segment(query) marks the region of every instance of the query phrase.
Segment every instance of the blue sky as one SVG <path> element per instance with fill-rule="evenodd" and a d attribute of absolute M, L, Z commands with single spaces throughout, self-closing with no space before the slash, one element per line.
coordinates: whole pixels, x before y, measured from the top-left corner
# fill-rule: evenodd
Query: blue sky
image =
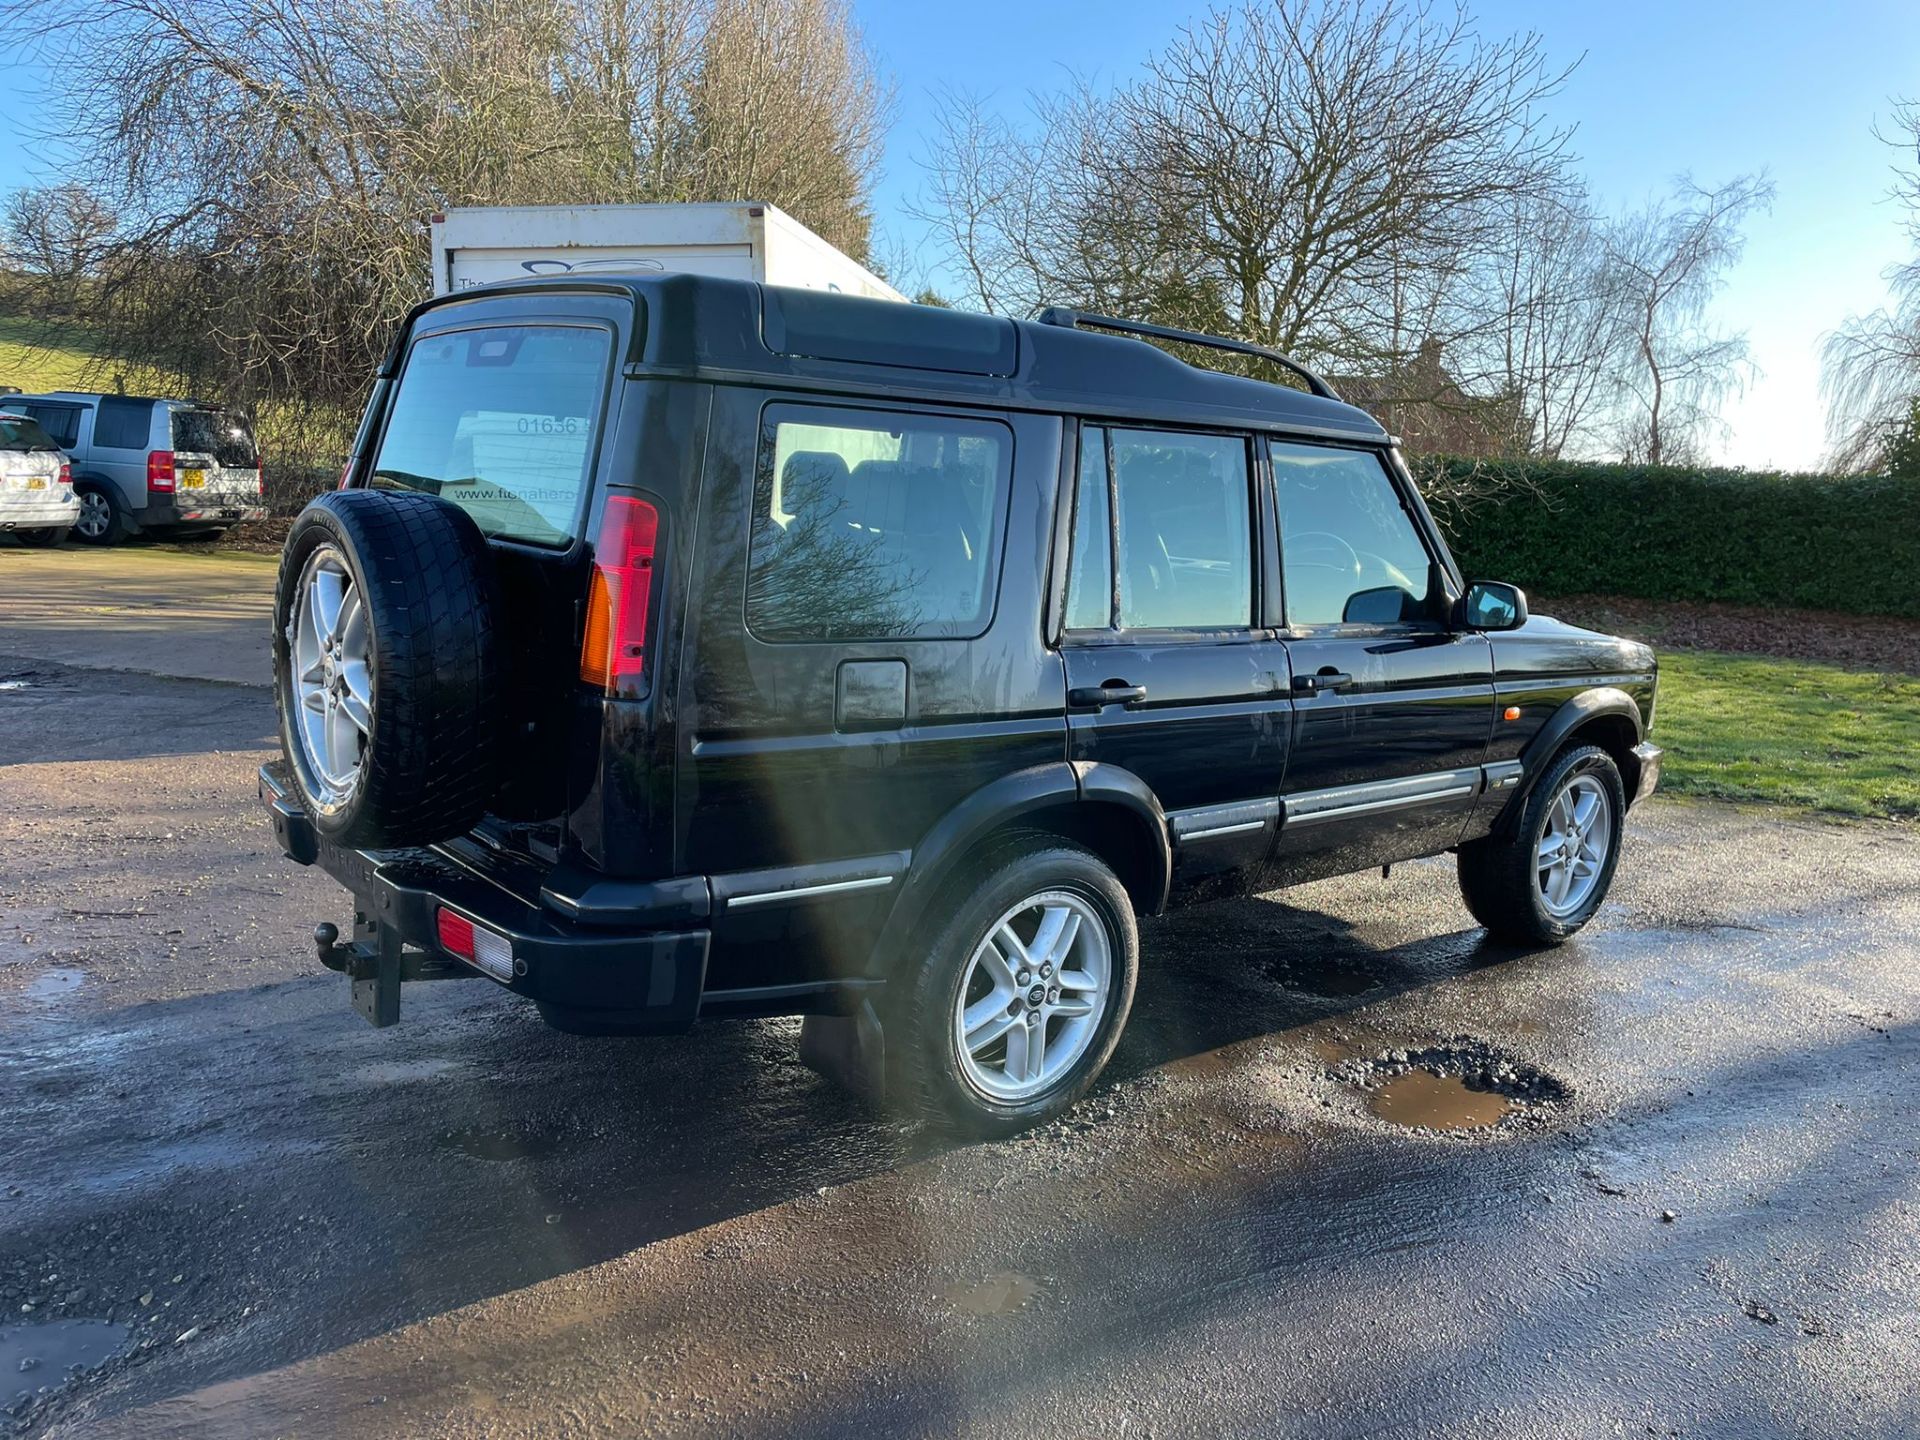
<path fill-rule="evenodd" d="M 1554 61 L 1582 60 L 1553 114 L 1578 128 L 1573 147 L 1602 202 L 1620 207 L 1644 202 L 1685 169 L 1707 182 L 1764 167 L 1778 185 L 1773 212 L 1750 225 L 1747 254 L 1716 308 L 1722 325 L 1747 331 L 1763 376 L 1727 413 L 1733 432 L 1720 457 L 1747 465 L 1811 466 L 1822 452 L 1818 338 L 1847 314 L 1883 303 L 1882 271 L 1903 255 L 1896 213 L 1883 199 L 1895 154 L 1871 138 L 1870 127 L 1896 93 L 1920 96 L 1920 6 L 1908 0 L 1854 0 L 1823 6 L 1756 0 L 1744 4 L 1641 0 L 1576 5 L 1487 0 L 1472 7 L 1487 35 L 1536 28 Z M 885 228 L 911 245 L 921 237 L 899 208 L 920 183 L 916 161 L 942 85 L 992 92 L 1011 108 L 1076 71 L 1109 78 L 1130 72 L 1194 7 L 1124 0 L 1080 4 L 992 0 L 953 5 L 913 0 L 855 0 L 860 21 L 898 88 L 898 108 L 875 208 Z M 47 76 L 18 50 L 0 46 L 0 138 L 15 140 L 34 128 L 46 103 Z M 36 177 L 18 145 L 0 146 L 0 191 Z"/>
<path fill-rule="evenodd" d="M 1720 458 L 1745 465 L 1812 466 L 1823 452 L 1818 339 L 1849 312 L 1872 309 L 1886 298 L 1882 272 L 1904 253 L 1895 210 L 1883 201 L 1895 152 L 1871 139 L 1870 128 L 1892 94 L 1920 95 L 1920 4 L 1855 0 L 1823 6 L 1755 0 L 1742 4 L 1617 0 L 1604 4 L 1536 4 L 1488 0 L 1471 7 L 1484 34 L 1537 29 L 1553 61 L 1582 60 L 1552 114 L 1578 127 L 1573 146 L 1601 202 L 1620 208 L 1650 199 L 1683 170 L 1709 182 L 1765 168 L 1779 190 L 1772 212 L 1749 225 L 1747 253 L 1716 308 L 1722 325 L 1746 331 L 1763 376 L 1726 414 L 1733 431 Z M 898 114 L 877 199 L 878 215 L 910 240 L 918 233 L 898 216 L 900 200 L 918 186 L 916 156 L 942 84 L 991 92 L 1011 108 L 1075 70 L 1107 78 L 1128 73 L 1196 8 L 1129 0 L 1071 4 L 978 0 L 963 6 L 859 0 L 858 10 L 870 41 L 890 66 L 898 88 Z"/>

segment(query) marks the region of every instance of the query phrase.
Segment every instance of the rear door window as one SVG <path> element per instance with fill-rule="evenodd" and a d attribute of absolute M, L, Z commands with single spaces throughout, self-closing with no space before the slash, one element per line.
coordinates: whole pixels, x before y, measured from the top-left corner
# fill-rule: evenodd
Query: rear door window
<path fill-rule="evenodd" d="M 77 443 L 81 412 L 77 405 L 26 405 L 25 412 L 36 420 L 58 446 L 70 450 Z"/>
<path fill-rule="evenodd" d="M 979 636 L 991 621 L 1011 470 L 1012 432 L 999 421 L 777 404 L 766 411 L 755 489 L 746 610 L 749 628 L 762 639 L 780 641 Z"/>
<path fill-rule="evenodd" d="M 177 452 L 211 455 L 221 467 L 253 469 L 258 465 L 258 452 L 253 436 L 243 421 L 219 411 L 197 410 L 173 410 L 171 420 L 173 449 Z"/>
<path fill-rule="evenodd" d="M 608 331 L 588 326 L 486 326 L 416 339 L 396 387 L 371 477 L 374 486 L 434 493 L 466 510 L 488 536 L 551 546 L 566 546 L 579 533 L 609 374 L 613 338 Z"/>

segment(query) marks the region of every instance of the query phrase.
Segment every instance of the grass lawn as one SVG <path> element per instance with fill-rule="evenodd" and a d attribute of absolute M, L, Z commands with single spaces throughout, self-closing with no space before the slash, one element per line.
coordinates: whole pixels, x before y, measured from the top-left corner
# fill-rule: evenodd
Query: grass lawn
<path fill-rule="evenodd" d="M 1676 650 L 1663 652 L 1654 739 L 1668 751 L 1661 789 L 1672 793 L 1781 804 L 1853 815 L 1920 819 L 1920 678 L 1843 669 L 1800 660 Z"/>
<path fill-rule="evenodd" d="M 38 344 L 33 323 L 18 316 L 0 315 L 0 384 L 13 385 L 30 394 L 59 389 L 86 388 L 86 368 L 94 358 L 85 348 L 44 347 Z"/>

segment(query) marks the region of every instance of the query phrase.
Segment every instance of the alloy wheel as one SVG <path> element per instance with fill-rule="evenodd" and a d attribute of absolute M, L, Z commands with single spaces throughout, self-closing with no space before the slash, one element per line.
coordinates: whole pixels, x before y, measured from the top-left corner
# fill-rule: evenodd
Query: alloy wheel
<path fill-rule="evenodd" d="M 329 544 L 316 549 L 303 569 L 288 630 L 293 728 L 310 797 L 330 809 L 350 800 L 358 784 L 372 725 L 372 637 L 363 600 L 340 551 Z"/>
<path fill-rule="evenodd" d="M 1574 777 L 1549 805 L 1537 853 L 1537 881 L 1545 909 L 1557 919 L 1577 913 L 1588 902 L 1598 885 L 1608 857 L 1614 825 L 1611 800 L 1601 782 L 1590 774 Z"/>
<path fill-rule="evenodd" d="M 105 536 L 112 522 L 111 504 L 105 496 L 96 491 L 88 490 L 80 494 L 80 512 L 73 526 L 88 541 L 96 541 Z"/>
<path fill-rule="evenodd" d="M 1060 1083 L 1092 1046 L 1109 1003 L 1113 976 L 1112 941 L 1096 906 L 1081 895 L 1062 890 L 1033 894 L 1005 912 L 972 953 L 958 992 L 954 1020 L 956 1047 L 962 1073 L 970 1086 L 993 1100 L 1019 1102 L 1036 1097 Z"/>

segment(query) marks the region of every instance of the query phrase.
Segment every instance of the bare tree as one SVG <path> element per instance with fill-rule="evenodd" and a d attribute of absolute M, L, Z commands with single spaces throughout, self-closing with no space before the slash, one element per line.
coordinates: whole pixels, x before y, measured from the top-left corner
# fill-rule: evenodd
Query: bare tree
<path fill-rule="evenodd" d="M 337 450 L 398 318 L 428 290 L 427 220 L 450 205 L 764 198 L 860 254 L 888 95 L 842 0 L 0 0 L 0 13 L 19 31 L 35 30 L 66 84 L 65 117 L 77 175 L 121 215 L 121 241 L 101 259 L 88 315 L 112 364 L 142 383 L 184 384 L 258 407 L 274 453 Z"/>
<path fill-rule="evenodd" d="M 15 191 L 6 204 L 3 223 L 7 261 L 36 280 L 32 294 L 40 303 L 33 308 L 69 312 L 77 300 L 82 282 L 96 273 L 115 234 L 117 222 L 114 211 L 83 185 L 68 183 L 45 187 L 28 187 Z"/>
<path fill-rule="evenodd" d="M 1828 402 L 1829 465 L 1836 470 L 1857 470 L 1886 464 L 1889 441 L 1913 420 L 1920 398 L 1920 102 L 1908 101 L 1896 105 L 1893 133 L 1876 132 L 1877 137 L 1915 157 L 1913 165 L 1896 168 L 1896 183 L 1889 194 L 1903 209 L 1903 227 L 1915 251 L 1910 258 L 1886 272 L 1893 304 L 1867 315 L 1851 317 L 1824 341 L 1822 389 Z"/>
<path fill-rule="evenodd" d="M 1745 334 L 1724 334 L 1711 327 L 1706 311 L 1744 247 L 1743 223 L 1771 204 L 1773 185 L 1763 177 L 1741 176 L 1709 190 L 1681 177 L 1673 201 L 1659 203 L 1616 227 L 1609 245 L 1610 260 L 1626 290 L 1634 359 L 1624 378 L 1628 399 L 1621 427 L 1621 447 L 1629 457 L 1656 464 L 1696 461 L 1706 430 L 1715 423 L 1719 404 L 1742 386 L 1750 369 Z"/>
<path fill-rule="evenodd" d="M 1567 74 L 1547 66 L 1537 36 L 1482 40 L 1465 13 L 1394 0 L 1248 0 L 1182 29 L 1137 79 L 1104 92 L 1084 82 L 1034 100 L 1028 125 L 1016 126 L 973 97 L 947 96 L 932 144 L 920 213 L 934 225 L 979 306 L 1006 312 L 1056 300 L 1226 331 L 1323 361 L 1378 367 L 1409 358 L 1428 339 L 1450 339 L 1458 279 L 1500 228 L 1502 207 L 1551 183 L 1559 168 L 1566 134 L 1541 122 L 1538 110 Z"/>

